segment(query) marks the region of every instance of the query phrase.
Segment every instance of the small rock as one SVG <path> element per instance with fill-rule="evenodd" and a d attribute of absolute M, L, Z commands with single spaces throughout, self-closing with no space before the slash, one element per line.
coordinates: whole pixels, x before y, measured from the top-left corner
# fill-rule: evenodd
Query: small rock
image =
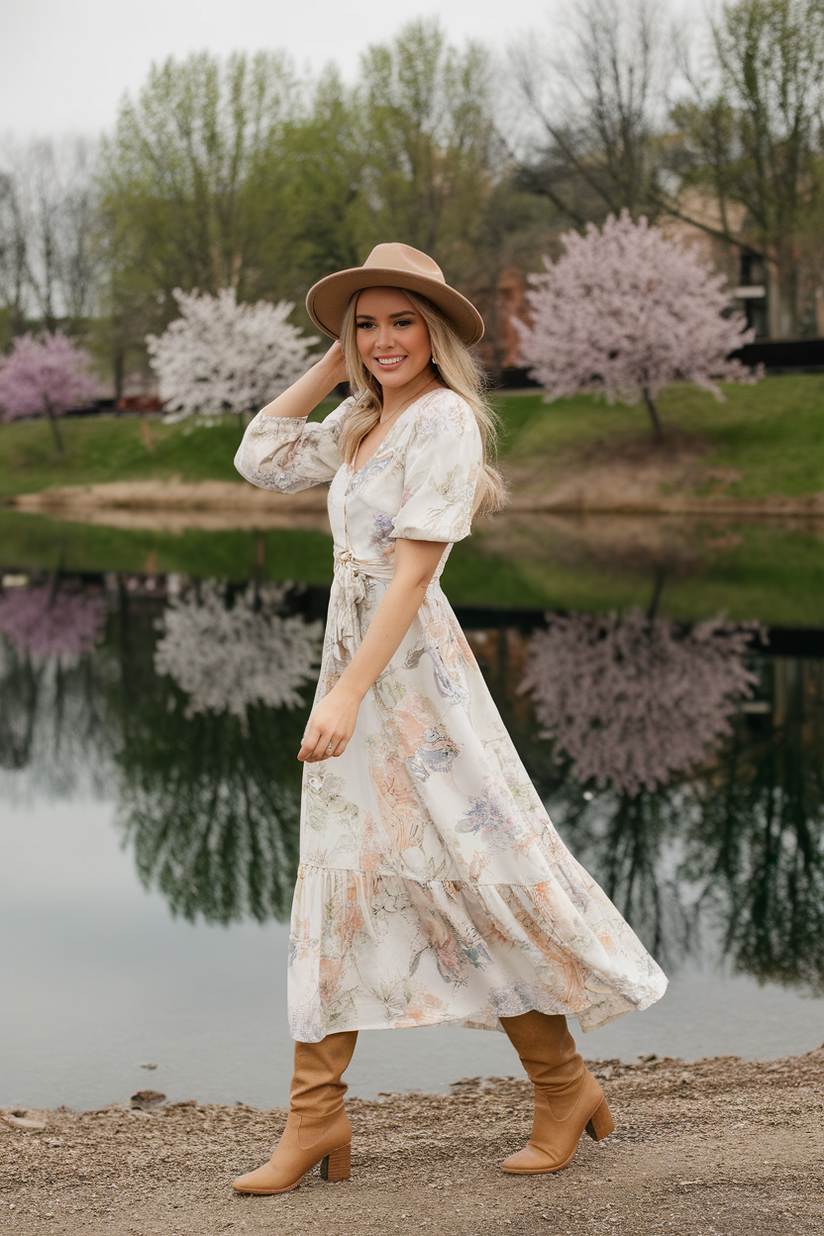
<path fill-rule="evenodd" d="M 14 1115 L 3 1115 L 0 1119 L 9 1127 L 31 1132 L 45 1130 L 46 1126 L 44 1122 L 25 1118 L 21 1118 Z"/>
<path fill-rule="evenodd" d="M 164 1102 L 166 1098 L 165 1094 L 154 1090 L 140 1090 L 131 1096 L 130 1103 L 132 1109 L 146 1110 L 150 1110 L 158 1106 Z"/>

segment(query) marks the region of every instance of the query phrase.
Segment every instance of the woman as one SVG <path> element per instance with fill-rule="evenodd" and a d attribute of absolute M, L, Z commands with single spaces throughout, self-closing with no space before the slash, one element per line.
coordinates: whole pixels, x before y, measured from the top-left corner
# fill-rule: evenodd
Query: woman
<path fill-rule="evenodd" d="M 288 1124 L 269 1163 L 235 1182 L 237 1192 L 276 1193 L 291 1189 L 319 1161 L 328 1180 L 348 1178 L 351 1129 L 343 1107 L 344 1073 L 360 1029 L 458 1023 L 505 1030 L 535 1086 L 535 1119 L 527 1147 L 504 1162 L 505 1172 L 555 1172 L 572 1160 L 582 1131 L 601 1139 L 614 1128 L 602 1091 L 577 1054 L 565 1017 L 575 1013 L 584 1031 L 659 999 L 667 980 L 613 905 L 560 842 L 513 746 L 438 580 L 453 543 L 469 535 L 472 514 L 502 505 L 502 482 L 488 461 L 493 425 L 469 348 L 484 332 L 480 315 L 425 254 L 401 244 L 377 245 L 362 267 L 333 274 L 311 288 L 306 307 L 319 328 L 339 341 L 300 379 L 251 421 L 235 463 L 250 482 L 287 493 L 330 481 L 328 504 L 335 545 L 335 570 L 319 685 L 298 758 L 304 762 L 300 865 L 294 900 L 289 971 L 290 1024 L 296 1047 Z M 355 394 L 318 424 L 304 420 L 331 388 L 348 377 Z"/>

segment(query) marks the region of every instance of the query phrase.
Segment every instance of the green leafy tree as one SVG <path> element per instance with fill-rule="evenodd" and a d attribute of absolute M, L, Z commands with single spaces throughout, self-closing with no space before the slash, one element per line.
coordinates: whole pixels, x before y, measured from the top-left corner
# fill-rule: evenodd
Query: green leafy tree
<path fill-rule="evenodd" d="M 475 248 L 483 219 L 484 206 L 505 169 L 502 144 L 493 122 L 490 86 L 492 71 L 489 54 L 480 44 L 469 42 L 462 51 L 449 44 L 437 20 L 419 19 L 406 25 L 391 43 L 371 46 L 362 58 L 358 100 L 359 128 L 356 137 L 364 155 L 363 180 L 365 207 L 361 217 L 366 249 L 381 237 L 401 240 L 434 255 L 456 280 L 472 279 Z"/>
<path fill-rule="evenodd" d="M 137 99 L 124 101 L 113 134 L 103 143 L 101 180 L 103 237 L 108 271 L 108 310 L 111 326 L 104 341 L 111 348 L 119 377 L 129 349 L 140 349 L 146 333 L 160 333 L 175 312 L 173 289 L 214 293 L 232 287 L 240 300 L 296 298 L 308 282 L 334 265 L 355 261 L 355 247 L 345 237 L 356 178 L 350 165 L 349 94 L 332 71 L 316 87 L 299 78 L 284 54 L 234 55 L 224 61 L 203 52 L 181 62 L 171 59 L 153 68 Z"/>
<path fill-rule="evenodd" d="M 793 335 L 814 325 L 811 305 L 816 283 L 821 281 L 823 249 L 820 238 L 824 173 L 824 0 L 735 0 L 727 5 L 712 30 L 713 62 L 707 82 L 693 81 L 693 96 L 680 103 L 672 113 L 682 136 L 681 189 L 700 188 L 717 202 L 720 232 L 731 240 L 745 241 L 774 267 L 776 291 L 771 334 Z"/>

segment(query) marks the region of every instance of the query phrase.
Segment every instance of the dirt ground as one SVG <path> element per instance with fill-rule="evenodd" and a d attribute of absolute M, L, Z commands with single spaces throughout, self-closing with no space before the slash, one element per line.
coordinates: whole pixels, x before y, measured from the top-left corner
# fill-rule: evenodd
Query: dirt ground
<path fill-rule="evenodd" d="M 328 1185 L 315 1170 L 293 1193 L 271 1198 L 239 1197 L 230 1188 L 231 1179 L 267 1158 L 286 1114 L 250 1108 L 167 1104 L 142 1112 L 120 1103 L 95 1112 L 5 1110 L 0 1121 L 0 1231 L 11 1236 L 51 1233 L 194 1236 L 210 1233 L 353 1236 L 430 1232 L 442 1236 L 549 1236 L 803 1236 L 824 1233 L 824 1048 L 804 1056 L 762 1064 L 726 1057 L 696 1063 L 651 1059 L 634 1067 L 615 1062 L 595 1065 L 616 1120 L 616 1134 L 598 1144 L 584 1136 L 573 1164 L 553 1177 L 512 1177 L 499 1172 L 499 1162 L 527 1138 L 532 1100 L 526 1082 L 510 1079 L 463 1079 L 446 1095 L 397 1095 L 348 1102 L 354 1128 L 352 1181 Z"/>

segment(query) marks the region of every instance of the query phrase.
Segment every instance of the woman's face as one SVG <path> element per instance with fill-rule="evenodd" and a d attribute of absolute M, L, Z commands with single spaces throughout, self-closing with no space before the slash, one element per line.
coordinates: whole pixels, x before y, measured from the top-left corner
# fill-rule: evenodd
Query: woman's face
<path fill-rule="evenodd" d="M 365 366 L 377 379 L 386 392 L 399 393 L 426 371 L 430 372 L 431 346 L 429 331 L 423 319 L 400 289 L 379 287 L 364 290 L 359 295 L 356 314 L 356 338 L 359 352 Z"/>

